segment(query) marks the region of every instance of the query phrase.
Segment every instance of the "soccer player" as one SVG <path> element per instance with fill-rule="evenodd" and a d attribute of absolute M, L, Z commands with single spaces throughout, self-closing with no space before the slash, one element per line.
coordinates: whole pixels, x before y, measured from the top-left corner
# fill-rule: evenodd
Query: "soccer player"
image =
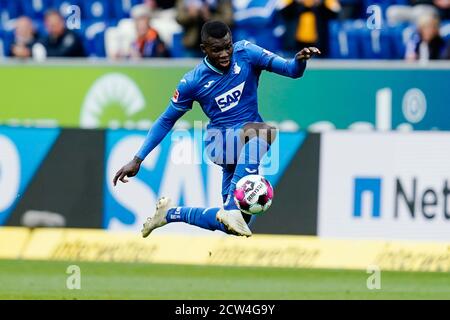
<path fill-rule="evenodd" d="M 176 121 L 192 108 L 193 101 L 197 101 L 210 121 L 207 128 L 206 148 L 212 161 L 222 167 L 223 174 L 222 183 L 222 198 L 224 203 L 223 208 L 172 207 L 169 198 L 163 197 L 158 200 L 155 213 L 143 225 L 142 234 L 145 238 L 155 229 L 171 222 L 183 222 L 210 230 L 220 230 L 226 233 L 249 237 L 252 233 L 247 224 L 250 220 L 250 215 L 242 213 L 233 200 L 236 183 L 244 176 L 257 173 L 261 159 L 268 150 L 275 137 L 275 129 L 264 122 L 258 112 L 257 97 L 257 90 L 260 73 L 264 70 L 293 78 L 300 78 L 304 72 L 307 60 L 321 51 L 314 47 L 305 48 L 298 52 L 293 59 L 287 60 L 247 41 L 240 41 L 233 44 L 229 26 L 219 21 L 211 21 L 204 24 L 201 31 L 201 49 L 206 56 L 201 63 L 182 78 L 165 112 L 159 117 L 150 130 L 142 146 L 132 160 L 118 171 L 113 180 L 114 187 L 119 179 L 123 183 L 129 182 L 125 177 L 132 177 L 137 174 L 144 159 L 163 139 L 173 127 Z"/>

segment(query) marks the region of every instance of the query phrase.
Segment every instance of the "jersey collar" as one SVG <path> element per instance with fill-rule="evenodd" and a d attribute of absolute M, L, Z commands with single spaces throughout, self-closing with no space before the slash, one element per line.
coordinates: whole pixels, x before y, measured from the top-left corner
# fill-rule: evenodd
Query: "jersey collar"
<path fill-rule="evenodd" d="M 225 73 L 221 71 L 215 67 L 210 63 L 209 62 L 207 59 L 207 58 L 206 56 L 203 60 L 204 62 L 210 69 L 219 74 L 222 75 Z"/>

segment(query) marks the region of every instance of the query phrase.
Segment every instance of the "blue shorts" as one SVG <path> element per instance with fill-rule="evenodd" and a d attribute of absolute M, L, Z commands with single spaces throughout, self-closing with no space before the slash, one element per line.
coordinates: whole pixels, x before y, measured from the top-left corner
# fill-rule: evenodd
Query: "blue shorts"
<path fill-rule="evenodd" d="M 245 124 L 245 123 L 228 128 L 208 128 L 206 133 L 205 142 L 205 151 L 209 159 L 214 163 L 222 167 L 222 199 L 224 203 L 228 195 L 230 186 L 243 144 L 240 137 L 240 132 Z"/>
<path fill-rule="evenodd" d="M 244 144 L 241 140 L 241 135 L 242 129 L 246 123 L 227 128 L 208 128 L 206 133 L 205 142 L 205 151 L 209 159 L 214 163 L 222 167 L 222 168 L 236 165 L 240 155 L 240 152 Z"/>
<path fill-rule="evenodd" d="M 245 122 L 229 128 L 207 128 L 206 136 L 204 140 L 205 142 L 205 151 L 209 159 L 214 163 L 222 167 L 223 176 L 222 177 L 222 194 L 223 202 L 225 202 L 228 195 L 230 186 L 240 155 L 241 151 L 245 144 L 245 142 L 241 139 L 243 127 L 249 122 Z M 252 121 L 255 122 L 262 122 L 260 121 Z"/>

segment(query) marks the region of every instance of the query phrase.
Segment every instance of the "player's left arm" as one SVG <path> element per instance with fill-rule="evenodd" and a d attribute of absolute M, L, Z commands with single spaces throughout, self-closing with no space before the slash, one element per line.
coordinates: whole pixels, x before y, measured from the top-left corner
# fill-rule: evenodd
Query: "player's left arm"
<path fill-rule="evenodd" d="M 305 48 L 298 52 L 293 59 L 285 59 L 265 49 L 253 44 L 247 44 L 247 50 L 246 50 L 252 64 L 261 69 L 276 73 L 285 76 L 293 78 L 300 78 L 303 74 L 306 67 L 306 61 L 315 55 L 319 55 L 321 54 L 320 50 L 315 47 L 311 47 Z"/>

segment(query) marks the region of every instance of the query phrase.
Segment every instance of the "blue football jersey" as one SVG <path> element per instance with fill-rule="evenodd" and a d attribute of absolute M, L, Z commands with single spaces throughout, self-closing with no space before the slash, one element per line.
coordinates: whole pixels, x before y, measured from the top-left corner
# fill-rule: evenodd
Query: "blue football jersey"
<path fill-rule="evenodd" d="M 262 70 L 266 70 L 269 66 L 272 59 L 275 55 L 270 52 L 247 41 L 235 42 L 230 69 L 225 73 L 217 69 L 208 62 L 206 58 L 192 70 L 184 75 L 179 83 L 170 104 L 176 109 L 183 111 L 190 110 L 194 101 L 198 102 L 210 121 L 209 127 L 219 128 L 230 127 L 247 122 L 261 122 L 262 119 L 258 112 L 257 90 L 259 78 Z"/>
<path fill-rule="evenodd" d="M 262 48 L 244 40 L 237 42 L 233 46 L 233 53 L 229 70 L 225 72 L 220 71 L 210 64 L 206 58 L 190 72 L 186 73 L 179 83 L 167 109 L 157 120 L 149 132 L 144 143 L 136 155 L 139 159 L 144 159 L 162 140 L 171 129 L 175 123 L 184 113 L 192 108 L 194 100 L 198 102 L 210 121 L 208 128 L 217 128 L 221 130 L 229 128 L 237 128 L 248 122 L 263 122 L 258 112 L 257 88 L 261 71 L 265 70 L 293 78 L 298 78 L 302 76 L 306 67 L 306 61 L 295 59 L 286 60 Z"/>

